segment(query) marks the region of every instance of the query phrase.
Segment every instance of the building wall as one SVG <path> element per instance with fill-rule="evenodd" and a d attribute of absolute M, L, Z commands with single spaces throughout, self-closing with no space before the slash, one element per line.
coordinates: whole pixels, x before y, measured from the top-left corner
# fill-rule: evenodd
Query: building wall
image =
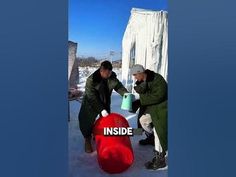
<path fill-rule="evenodd" d="M 77 43 L 71 42 L 73 41 L 68 41 L 68 84 L 69 88 L 75 88 L 77 87 L 77 83 L 79 78 L 78 63 L 78 60 L 76 58 L 77 47 Z"/>

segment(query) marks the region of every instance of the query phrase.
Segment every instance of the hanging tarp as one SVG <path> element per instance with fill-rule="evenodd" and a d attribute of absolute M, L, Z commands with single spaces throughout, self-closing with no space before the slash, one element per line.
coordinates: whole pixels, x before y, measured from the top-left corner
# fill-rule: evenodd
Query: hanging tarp
<path fill-rule="evenodd" d="M 131 82 L 132 78 L 129 74 L 129 69 L 134 64 L 142 64 L 146 68 L 154 71 L 160 74 L 167 80 L 168 58 L 168 13 L 165 11 L 156 11 L 141 9 L 133 8 L 131 11 L 131 15 L 126 29 L 123 37 L 122 46 L 122 80 L 126 85 Z"/>

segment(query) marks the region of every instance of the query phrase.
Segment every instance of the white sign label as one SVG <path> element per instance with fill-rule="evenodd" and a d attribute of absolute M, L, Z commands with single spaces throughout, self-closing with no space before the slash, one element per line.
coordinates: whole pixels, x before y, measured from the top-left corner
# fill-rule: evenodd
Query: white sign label
<path fill-rule="evenodd" d="M 105 127 L 104 130 L 104 135 L 109 136 L 113 135 L 114 137 L 114 135 L 119 136 L 124 135 L 133 136 L 133 134 L 132 127 L 126 127 L 128 128 L 122 127 L 114 127 L 108 128 L 110 127 Z"/>

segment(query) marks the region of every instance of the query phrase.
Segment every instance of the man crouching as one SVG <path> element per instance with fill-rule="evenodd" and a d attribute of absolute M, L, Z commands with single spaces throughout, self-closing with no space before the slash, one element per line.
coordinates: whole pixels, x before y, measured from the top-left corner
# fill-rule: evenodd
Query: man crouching
<path fill-rule="evenodd" d="M 136 81 L 134 88 L 136 92 L 140 95 L 140 100 L 136 101 L 136 104 L 138 101 L 143 111 L 139 121 L 146 134 L 154 134 L 154 143 L 155 147 L 154 152 L 154 158 L 150 162 L 145 163 L 145 168 L 155 170 L 166 167 L 165 155 L 168 148 L 167 145 L 167 84 L 164 78 L 159 74 L 149 70 L 145 70 L 143 66 L 136 64 L 131 70 L 131 74 L 135 77 Z"/>

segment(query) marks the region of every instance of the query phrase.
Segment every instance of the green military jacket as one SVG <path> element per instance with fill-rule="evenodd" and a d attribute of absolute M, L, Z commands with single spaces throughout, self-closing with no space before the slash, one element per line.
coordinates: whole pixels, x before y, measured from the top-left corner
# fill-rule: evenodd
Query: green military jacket
<path fill-rule="evenodd" d="M 150 114 L 152 119 L 153 124 L 160 140 L 161 145 L 164 150 L 167 150 L 168 148 L 167 138 L 168 134 L 167 132 L 168 128 L 167 117 L 167 94 L 168 90 L 167 88 L 167 84 L 164 78 L 159 74 L 149 70 L 146 70 L 145 73 L 147 74 L 147 78 L 145 82 L 139 83 L 135 83 L 137 84 L 134 88 L 136 91 L 140 96 L 140 102 L 142 107 L 145 108 L 143 113 L 146 114 Z"/>
<path fill-rule="evenodd" d="M 80 124 L 84 124 L 79 126 L 83 128 L 81 129 L 86 129 L 86 124 L 90 125 L 94 121 L 98 114 L 100 114 L 103 109 L 106 109 L 102 102 L 100 98 L 99 87 L 100 89 L 102 79 L 100 75 L 99 69 L 96 71 L 91 75 L 87 78 L 85 89 L 85 92 L 80 110 L 79 115 Z M 128 92 L 121 82 L 117 79 L 115 72 L 112 72 L 112 73 L 111 77 L 107 80 L 108 90 L 108 96 L 111 100 L 111 96 L 113 89 L 117 92 L 122 96 L 126 93 Z M 110 105 L 105 106 L 109 106 L 110 108 Z M 110 104 L 110 100 L 109 99 L 109 101 Z M 86 131 L 87 130 L 83 131 L 86 132 Z"/>

